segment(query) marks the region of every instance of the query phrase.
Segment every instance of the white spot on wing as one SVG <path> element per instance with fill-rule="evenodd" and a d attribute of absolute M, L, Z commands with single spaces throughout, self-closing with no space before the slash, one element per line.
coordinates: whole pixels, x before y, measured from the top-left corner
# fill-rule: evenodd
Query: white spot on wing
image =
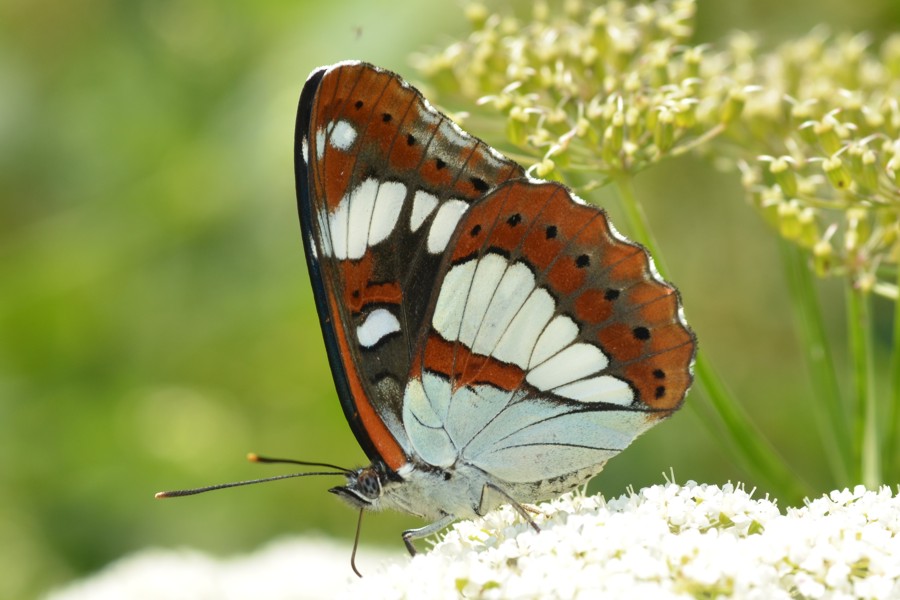
<path fill-rule="evenodd" d="M 416 193 L 413 199 L 413 205 L 410 220 L 410 230 L 413 232 L 417 231 L 427 217 L 431 214 L 438 202 L 438 198 L 432 194 L 419 189 Z"/>
<path fill-rule="evenodd" d="M 330 230 L 329 218 L 327 210 L 317 211 L 317 217 L 320 235 L 318 236 L 321 242 L 322 252 L 324 256 L 329 257 L 333 255 L 332 244 L 332 234 Z"/>
<path fill-rule="evenodd" d="M 307 136 L 304 136 L 301 141 L 301 154 L 304 164 L 308 164 L 309 160 L 309 145 Z"/>
<path fill-rule="evenodd" d="M 559 315 L 552 320 L 537 340 L 530 362 L 530 366 L 534 366 L 543 362 L 573 342 L 578 334 L 578 326 L 572 319 L 564 315 Z"/>
<path fill-rule="evenodd" d="M 392 232 L 398 220 L 407 189 L 404 184 L 397 182 L 386 182 L 381 184 L 378 191 L 368 235 L 368 245 L 373 246 L 386 239 Z"/>
<path fill-rule="evenodd" d="M 332 146 L 342 151 L 348 150 L 352 145 L 356 139 L 357 133 L 354 127 L 348 122 L 344 120 L 339 120 L 330 129 L 330 136 L 329 140 Z"/>
<path fill-rule="evenodd" d="M 515 263 L 506 270 L 501 281 L 497 286 L 472 347 L 473 352 L 483 355 L 492 355 L 501 337 L 534 288 L 535 282 L 534 276 L 529 268 L 523 263 Z"/>
<path fill-rule="evenodd" d="M 459 341 L 472 349 L 475 337 L 485 320 L 485 313 L 497 287 L 508 265 L 507 259 L 497 254 L 488 254 L 479 260 L 472 282 L 471 289 L 468 295 L 459 334 Z"/>
<path fill-rule="evenodd" d="M 419 111 L 419 117 L 426 125 L 431 126 L 437 125 L 441 121 L 441 116 L 439 113 L 428 100 L 423 98 L 422 101 L 424 106 L 424 110 Z"/>
<path fill-rule="evenodd" d="M 473 259 L 450 269 L 442 282 L 432 321 L 432 325 L 443 338 L 449 341 L 455 341 L 458 337 L 464 309 L 478 261 Z"/>
<path fill-rule="evenodd" d="M 449 200 L 440 206 L 430 227 L 427 242 L 427 248 L 430 253 L 434 254 L 438 254 L 443 252 L 459 221 L 470 206 L 465 202 L 461 200 Z"/>
<path fill-rule="evenodd" d="M 603 375 L 574 382 L 557 388 L 552 391 L 556 394 L 574 400 L 588 403 L 603 402 L 625 406 L 631 405 L 633 398 L 633 391 L 627 383 L 617 378 L 607 375 Z"/>
<path fill-rule="evenodd" d="M 372 177 L 364 181 L 341 200 L 334 212 L 329 215 L 328 226 L 331 237 L 331 244 L 336 258 L 356 260 L 364 256 L 367 248 L 381 242 L 388 237 L 396 225 L 406 192 L 406 186 L 398 182 L 389 182 L 381 183 Z"/>
<path fill-rule="evenodd" d="M 489 166 L 494 169 L 498 169 L 502 167 L 504 163 L 509 161 L 495 149 L 491 146 L 487 146 L 488 152 L 485 156 L 485 159 Z"/>
<path fill-rule="evenodd" d="M 531 293 L 505 331 L 492 354 L 497 359 L 514 364 L 523 369 L 528 367 L 529 361 L 538 338 L 553 315 L 555 310 L 555 301 L 545 289 L 539 288 Z"/>
<path fill-rule="evenodd" d="M 335 258 L 342 260 L 347 258 L 348 222 L 350 210 L 349 209 L 350 203 L 349 199 L 346 195 L 339 203 L 335 211 L 328 215 L 328 229 L 330 233 L 332 250 Z"/>
<path fill-rule="evenodd" d="M 346 247 L 346 258 L 353 259 L 358 259 L 364 256 L 368 243 L 369 228 L 373 211 L 380 186 L 377 180 L 371 178 L 364 181 L 344 199 L 342 199 L 341 204 L 347 201 L 349 205 L 349 217 Z"/>
<path fill-rule="evenodd" d="M 316 133 L 316 154 L 317 158 L 321 158 L 324 153 L 326 133 L 324 128 L 319 128 Z"/>
<path fill-rule="evenodd" d="M 443 119 L 439 127 L 439 134 L 444 137 L 447 141 L 456 146 L 463 147 L 468 145 L 473 140 L 455 123 L 448 119 Z"/>
<path fill-rule="evenodd" d="M 360 344 L 364 347 L 369 348 L 375 345 L 385 337 L 401 330 L 400 324 L 396 317 L 386 309 L 382 308 L 378 308 L 369 313 L 363 323 L 357 327 L 357 338 Z"/>
<path fill-rule="evenodd" d="M 540 390 L 546 391 L 583 378 L 598 372 L 608 365 L 608 359 L 598 347 L 585 343 L 577 343 L 568 347 L 540 365 L 530 370 L 526 376 L 526 381 Z"/>

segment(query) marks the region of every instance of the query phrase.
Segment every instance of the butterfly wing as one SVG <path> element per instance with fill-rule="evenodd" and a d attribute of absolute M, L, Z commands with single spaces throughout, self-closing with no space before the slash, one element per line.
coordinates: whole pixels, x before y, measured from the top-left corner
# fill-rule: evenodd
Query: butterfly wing
<path fill-rule="evenodd" d="M 412 366 L 403 421 L 414 452 L 431 465 L 447 467 L 461 459 L 500 480 L 514 484 L 536 484 L 586 470 L 592 475 L 643 431 L 679 409 L 692 378 L 691 367 L 696 347 L 694 335 L 684 322 L 677 291 L 659 278 L 645 249 L 624 239 L 612 228 L 604 212 L 574 199 L 565 187 L 554 183 L 519 180 L 504 184 L 476 204 L 463 217 L 441 265 L 437 293 L 426 318 L 430 327 Z"/>
<path fill-rule="evenodd" d="M 310 76 L 301 94 L 295 138 L 295 167 L 299 212 L 309 271 L 333 377 L 348 422 L 367 455 L 396 471 L 406 462 L 402 425 L 402 398 L 413 355 L 444 251 L 458 222 L 473 202 L 506 180 L 525 175 L 520 167 L 461 130 L 397 75 L 364 63 L 352 62 L 319 69 Z"/>

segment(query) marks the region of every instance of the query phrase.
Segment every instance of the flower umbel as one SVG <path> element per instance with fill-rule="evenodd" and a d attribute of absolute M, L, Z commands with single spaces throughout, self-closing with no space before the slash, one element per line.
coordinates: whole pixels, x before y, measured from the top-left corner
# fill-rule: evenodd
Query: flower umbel
<path fill-rule="evenodd" d="M 417 57 L 419 69 L 445 94 L 459 94 L 505 116 L 507 138 L 532 164 L 536 176 L 560 178 L 560 171 L 583 171 L 601 177 L 636 172 L 667 155 L 682 152 L 693 144 L 719 133 L 725 123 L 740 113 L 740 88 L 707 87 L 700 69 L 705 47 L 686 45 L 694 29 L 695 0 L 679 0 L 631 5 L 617 0 L 593 7 L 577 0 L 569 0 L 562 11 L 550 11 L 546 3 L 537 2 L 531 20 L 524 23 L 515 17 L 490 14 L 478 4 L 467 10 L 475 30 L 466 40 L 453 44 L 434 55 Z M 597 186 L 605 181 L 596 179 L 586 183 Z"/>
<path fill-rule="evenodd" d="M 766 91 L 749 97 L 741 120 L 727 131 L 732 150 L 743 162 L 745 188 L 767 221 L 787 240 L 809 252 L 818 275 L 848 275 L 857 287 L 897 299 L 896 271 L 900 248 L 900 186 L 897 173 L 900 155 L 900 34 L 891 37 L 874 49 L 865 35 L 832 35 L 820 27 L 802 38 L 781 45 L 770 53 L 757 56 L 745 52 L 749 43 L 744 35 L 732 40 L 731 49 L 718 59 L 733 64 L 728 70 L 743 79 L 740 83 Z"/>
<path fill-rule="evenodd" d="M 658 484 L 611 500 L 572 493 L 539 507 L 540 534 L 532 531 L 508 506 L 480 520 L 458 523 L 428 553 L 359 580 L 349 591 L 348 597 L 387 598 L 524 598 L 629 597 L 678 598 L 733 597 L 742 598 L 847 597 L 892 598 L 900 594 L 900 498 L 885 487 L 875 493 L 861 487 L 835 492 L 781 514 L 773 501 L 754 498 L 740 486 Z"/>

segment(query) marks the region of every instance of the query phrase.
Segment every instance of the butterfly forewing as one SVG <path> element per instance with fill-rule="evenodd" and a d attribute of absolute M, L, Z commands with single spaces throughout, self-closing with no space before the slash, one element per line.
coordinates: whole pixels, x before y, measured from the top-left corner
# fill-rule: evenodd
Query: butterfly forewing
<path fill-rule="evenodd" d="M 296 159 L 298 198 L 307 256 L 332 370 L 346 416 L 366 454 L 396 470 L 406 459 L 395 438 L 402 433 L 402 397 L 407 377 L 443 255 L 459 221 L 472 203 L 505 181 L 525 175 L 521 168 L 457 127 L 394 74 L 363 63 L 343 63 L 312 73 L 301 96 L 296 135 Z"/>
<path fill-rule="evenodd" d="M 404 420 L 415 451 L 440 461 L 461 455 L 480 468 L 509 482 L 537 482 L 600 466 L 658 420 L 678 409 L 690 384 L 695 338 L 682 319 L 677 291 L 658 277 L 645 250 L 616 233 L 601 210 L 581 204 L 560 184 L 522 180 L 508 182 L 472 206 L 461 221 L 441 266 L 437 290 L 427 318 L 430 329 L 409 377 L 422 383 L 423 393 L 412 396 Z"/>

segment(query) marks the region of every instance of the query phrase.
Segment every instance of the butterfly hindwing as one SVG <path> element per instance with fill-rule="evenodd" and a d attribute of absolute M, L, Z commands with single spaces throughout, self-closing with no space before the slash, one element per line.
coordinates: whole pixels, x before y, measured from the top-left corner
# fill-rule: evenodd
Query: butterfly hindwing
<path fill-rule="evenodd" d="M 499 479 L 517 483 L 540 482 L 594 467 L 592 474 L 643 431 L 678 409 L 690 384 L 695 338 L 681 317 L 677 292 L 657 275 L 645 250 L 619 236 L 601 210 L 576 202 L 565 187 L 554 183 L 521 180 L 508 182 L 472 206 L 461 221 L 440 268 L 435 297 L 427 314 L 428 332 L 412 366 L 404 422 L 413 450 L 433 464 L 451 464 L 460 456 Z"/>
<path fill-rule="evenodd" d="M 299 207 L 308 263 L 331 367 L 344 411 L 359 442 L 368 455 L 395 470 L 406 460 L 396 437 L 404 435 L 401 422 L 403 392 L 442 257 L 457 224 L 471 204 L 507 180 L 524 176 L 523 170 L 479 140 L 464 133 L 395 74 L 364 63 L 343 63 L 313 72 L 302 92 L 298 114 L 295 154 Z"/>

